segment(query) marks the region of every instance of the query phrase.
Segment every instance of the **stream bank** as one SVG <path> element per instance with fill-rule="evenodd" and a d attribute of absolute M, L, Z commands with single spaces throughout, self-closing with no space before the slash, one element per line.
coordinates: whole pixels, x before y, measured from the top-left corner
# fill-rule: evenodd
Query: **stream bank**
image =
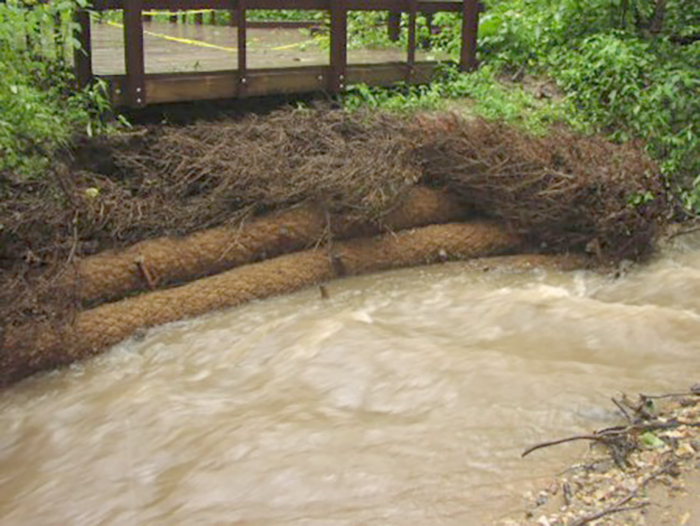
<path fill-rule="evenodd" d="M 583 461 L 573 465 L 555 477 L 550 485 L 536 494 L 529 493 L 525 519 L 506 519 L 500 523 L 504 526 L 532 525 L 539 526 L 583 526 L 587 524 L 634 525 L 684 525 L 697 523 L 700 519 L 700 402 L 700 383 L 683 392 L 658 395 L 640 395 L 634 399 L 626 395 L 611 398 L 625 421 L 619 425 L 532 446 L 523 452 L 523 458 L 539 449 L 579 440 L 591 442 L 591 448 Z"/>
<path fill-rule="evenodd" d="M 444 114 L 408 116 L 314 110 L 281 110 L 268 115 L 179 126 L 155 126 L 84 147 L 92 154 L 75 152 L 82 164 L 57 166 L 53 179 L 5 189 L 11 194 L 2 204 L 2 302 L 0 377 L 4 383 L 96 353 L 142 328 L 349 275 L 434 262 L 507 254 L 591 254 L 599 266 L 648 256 L 656 234 L 667 219 L 668 203 L 658 168 L 639 150 L 593 137 L 580 137 L 564 131 L 538 138 L 507 125 Z M 224 272 L 253 273 L 251 282 L 232 274 L 237 292 L 224 293 Z M 138 323 L 127 323 L 124 314 L 138 301 L 150 308 L 139 311 Z M 218 293 L 187 291 L 205 290 L 208 282 Z M 175 304 L 177 315 L 166 316 Z"/>

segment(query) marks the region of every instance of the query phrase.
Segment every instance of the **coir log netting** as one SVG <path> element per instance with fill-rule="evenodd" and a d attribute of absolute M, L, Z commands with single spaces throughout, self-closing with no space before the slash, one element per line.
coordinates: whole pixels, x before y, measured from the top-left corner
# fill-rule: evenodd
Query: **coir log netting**
<path fill-rule="evenodd" d="M 337 243 L 330 249 L 311 249 L 243 266 L 178 287 L 149 293 L 100 306 L 77 314 L 74 323 L 57 327 L 49 323 L 28 331 L 23 327 L 12 327 L 5 334 L 5 350 L 0 356 L 0 385 L 19 379 L 36 371 L 68 363 L 95 353 L 128 337 L 138 328 L 157 325 L 203 314 L 212 310 L 233 306 L 251 300 L 290 292 L 340 276 L 353 275 L 450 260 L 466 259 L 518 251 L 521 247 L 520 239 L 498 224 L 483 222 L 438 225 Z"/>
<path fill-rule="evenodd" d="M 128 293 L 162 287 L 179 282 L 186 282 L 238 266 L 332 241 L 377 234 L 384 230 L 392 231 L 458 220 L 465 218 L 465 209 L 451 195 L 423 187 L 413 187 L 397 200 L 396 207 L 375 221 L 367 222 L 354 217 L 331 213 L 316 203 L 306 203 L 278 212 L 268 214 L 242 222 L 237 226 L 218 227 L 180 238 L 167 237 L 144 241 L 123 250 L 109 251 L 77 261 L 74 268 L 64 274 L 58 286 L 52 289 L 52 293 L 72 293 L 80 303 L 91 303 L 121 298 Z"/>

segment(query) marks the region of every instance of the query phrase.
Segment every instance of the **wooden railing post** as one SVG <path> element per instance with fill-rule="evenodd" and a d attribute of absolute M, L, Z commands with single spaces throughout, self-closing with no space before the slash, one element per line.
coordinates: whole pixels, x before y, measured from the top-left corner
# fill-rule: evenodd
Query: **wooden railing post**
<path fill-rule="evenodd" d="M 345 0 L 330 0 L 330 14 L 331 18 L 330 29 L 330 78 L 328 84 L 329 91 L 333 93 L 338 93 L 344 88 L 347 65 L 347 10 L 345 4 Z"/>
<path fill-rule="evenodd" d="M 238 56 L 239 91 L 239 95 L 243 96 L 246 91 L 248 81 L 247 72 L 247 25 L 246 4 L 246 0 L 238 0 L 237 3 L 238 7 L 236 12 L 237 16 Z"/>
<path fill-rule="evenodd" d="M 144 43 L 142 17 L 142 0 L 125 0 L 124 7 L 124 37 L 127 101 L 133 107 L 142 107 L 146 105 L 144 50 Z"/>
<path fill-rule="evenodd" d="M 463 0 L 463 6 L 462 13 L 463 17 L 461 38 L 462 36 L 460 62 L 460 69 L 463 71 L 469 71 L 474 70 L 477 66 L 476 49 L 477 51 L 477 37 L 479 17 L 479 7 L 478 0 Z"/>
<path fill-rule="evenodd" d="M 388 15 L 388 21 L 387 19 L 388 29 L 388 37 L 390 41 L 395 42 L 399 41 L 400 35 L 400 31 L 401 13 L 397 11 L 391 11 Z"/>
<path fill-rule="evenodd" d="M 410 83 L 415 68 L 416 48 L 416 29 L 417 7 L 417 0 L 408 0 L 408 39 L 407 62 L 407 71 L 406 80 Z"/>
<path fill-rule="evenodd" d="M 421 38 L 419 44 L 422 49 L 426 50 L 431 48 L 432 42 L 431 42 L 433 34 L 433 14 L 425 14 L 425 21 L 427 32 L 427 37 Z"/>
<path fill-rule="evenodd" d="M 88 10 L 83 8 L 77 7 L 75 13 L 75 20 L 77 27 L 77 33 L 76 38 L 81 47 L 74 47 L 74 63 L 76 79 L 80 87 L 85 87 L 91 82 L 93 77 L 92 66 L 92 57 L 91 36 L 90 15 Z"/>

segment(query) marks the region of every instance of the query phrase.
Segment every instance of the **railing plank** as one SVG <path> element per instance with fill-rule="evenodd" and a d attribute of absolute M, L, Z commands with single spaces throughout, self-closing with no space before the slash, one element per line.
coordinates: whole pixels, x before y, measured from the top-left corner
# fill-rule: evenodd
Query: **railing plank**
<path fill-rule="evenodd" d="M 247 0 L 239 0 L 236 13 L 238 45 L 238 59 L 239 89 L 239 95 L 244 96 L 247 90 L 247 85 L 248 81 L 247 74 L 247 23 L 246 6 Z"/>
<path fill-rule="evenodd" d="M 417 0 L 407 0 L 408 4 L 408 39 L 407 62 L 407 81 L 410 82 L 414 67 L 415 67 L 416 47 L 416 27 L 417 5 Z"/>
<path fill-rule="evenodd" d="M 227 10 L 232 9 L 231 0 L 143 0 L 143 10 L 179 10 L 212 9 Z M 247 9 L 302 10 L 328 10 L 328 0 L 248 0 Z M 405 11 L 405 0 L 345 0 L 345 10 L 374 11 Z M 417 6 L 418 12 L 424 13 L 447 12 L 462 12 L 462 0 L 419 0 Z M 95 0 L 94 9 L 99 11 L 106 10 L 123 9 L 127 0 Z M 234 0 L 233 10 L 237 8 L 237 0 Z"/>
<path fill-rule="evenodd" d="M 147 83 L 150 103 L 168 103 L 188 101 L 224 99 L 238 96 L 238 70 L 229 71 L 188 73 L 156 74 L 148 76 Z M 322 80 L 330 75 L 329 66 L 307 66 L 296 68 L 278 68 L 249 70 L 248 96 L 279 95 L 319 91 L 327 87 Z M 349 83 L 364 83 L 375 86 L 389 86 L 405 78 L 405 64 L 397 62 L 382 64 L 348 64 L 347 79 Z M 418 62 L 416 66 L 413 82 L 418 83 L 428 82 L 435 72 L 438 63 Z M 114 102 L 117 106 L 129 104 L 125 97 L 125 76 L 108 76 L 104 78 L 116 87 Z"/>
<path fill-rule="evenodd" d="M 388 36 L 389 40 L 393 42 L 397 42 L 400 38 L 400 31 L 401 13 L 398 11 L 393 11 L 388 14 L 387 26 L 388 24 Z"/>

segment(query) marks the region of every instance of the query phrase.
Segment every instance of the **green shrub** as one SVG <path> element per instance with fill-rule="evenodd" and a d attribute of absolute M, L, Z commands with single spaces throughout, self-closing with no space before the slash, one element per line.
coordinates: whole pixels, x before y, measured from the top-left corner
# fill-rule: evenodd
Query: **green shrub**
<path fill-rule="evenodd" d="M 78 44 L 73 36 L 75 29 L 72 19 L 74 3 L 65 1 L 36 5 L 30 9 L 15 0 L 0 4 L 0 125 L 0 173 L 12 173 L 14 178 L 39 176 L 47 165 L 49 157 L 58 149 L 65 146 L 76 133 L 93 133 L 100 124 L 99 116 L 107 110 L 107 103 L 99 85 L 82 91 L 75 90 L 71 61 L 74 47 Z"/>
<path fill-rule="evenodd" d="M 612 136 L 621 140 L 636 138 L 645 140 L 653 156 L 662 161 L 662 170 L 683 185 L 688 186 L 700 172 L 698 135 L 700 128 L 700 63 L 700 49 L 695 45 L 695 62 L 687 50 L 679 50 L 667 41 L 649 42 L 618 32 L 591 36 L 581 40 L 574 49 L 557 48 L 549 56 L 551 74 L 565 90 L 577 110 Z"/>
<path fill-rule="evenodd" d="M 353 110 L 365 107 L 373 107 L 396 112 L 410 112 L 421 110 L 455 109 L 490 119 L 502 120 L 519 126 L 537 134 L 545 134 L 553 123 L 565 123 L 578 130 L 586 130 L 585 124 L 573 120 L 571 109 L 567 101 L 552 101 L 538 99 L 518 84 L 507 85 L 497 80 L 495 69 L 487 65 L 472 74 L 459 73 L 455 67 L 444 66 L 438 78 L 428 86 L 400 86 L 392 89 L 372 88 L 363 85 L 351 87 L 350 91 L 344 96 L 344 106 L 348 109 Z M 466 98 L 472 100 L 468 105 L 462 104 L 457 107 L 449 101 Z"/>

